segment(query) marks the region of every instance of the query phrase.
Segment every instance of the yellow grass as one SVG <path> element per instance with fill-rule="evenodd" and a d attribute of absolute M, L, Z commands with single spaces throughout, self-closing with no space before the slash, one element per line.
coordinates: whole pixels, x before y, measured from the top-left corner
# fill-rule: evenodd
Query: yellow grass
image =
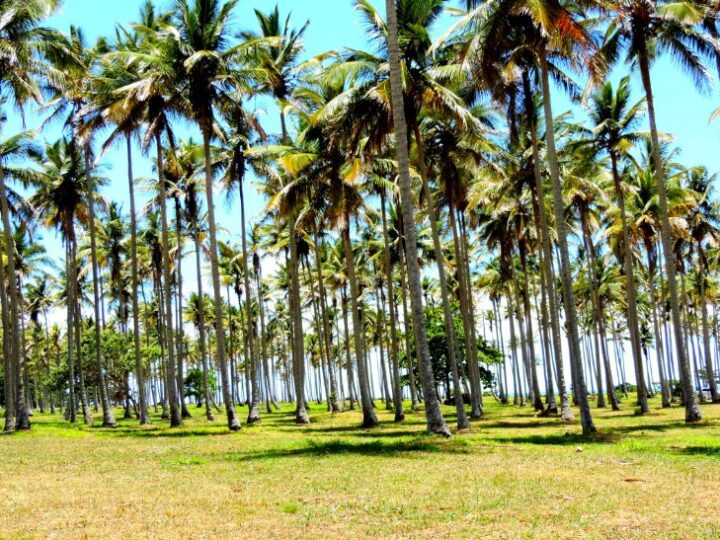
<path fill-rule="evenodd" d="M 295 427 L 290 409 L 264 416 L 261 426 L 245 427 L 240 434 L 229 434 L 221 420 L 209 426 L 200 411 L 181 428 L 170 430 L 157 416 L 152 426 L 140 429 L 134 421 L 123 421 L 117 429 L 72 427 L 57 417 L 35 414 L 33 432 L 0 437 L 0 538 L 510 538 L 720 538 L 720 406 L 704 405 L 705 422 L 697 426 L 684 426 L 682 409 L 662 410 L 654 400 L 652 415 L 637 417 L 627 401 L 620 412 L 595 411 L 599 435 L 591 440 L 581 438 L 578 424 L 565 425 L 554 419 L 536 419 L 529 408 L 501 407 L 487 398 L 487 419 L 473 424 L 471 431 L 446 441 L 425 435 L 422 415 L 410 415 L 405 423 L 396 425 L 386 411 L 378 411 L 383 426 L 371 431 L 359 431 L 360 415 L 353 411 L 332 417 L 319 406 L 313 407 L 310 427 Z"/>

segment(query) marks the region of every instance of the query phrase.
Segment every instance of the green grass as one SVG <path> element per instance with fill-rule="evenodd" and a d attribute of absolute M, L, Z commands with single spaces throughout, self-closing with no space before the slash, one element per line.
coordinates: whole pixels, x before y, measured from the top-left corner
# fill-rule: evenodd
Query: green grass
<path fill-rule="evenodd" d="M 265 416 L 261 424 L 231 435 L 219 415 L 214 425 L 206 422 L 200 408 L 182 428 L 170 429 L 156 416 L 153 425 L 141 428 L 133 421 L 121 421 L 116 429 L 73 427 L 54 416 L 35 414 L 32 431 L 0 437 L 0 538 L 486 538 L 720 538 L 720 405 L 703 406 L 704 422 L 686 427 L 680 407 L 664 410 L 653 400 L 651 415 L 637 417 L 630 402 L 623 403 L 623 411 L 595 410 L 598 435 L 583 439 L 579 425 L 534 417 L 530 408 L 503 407 L 487 399 L 485 420 L 473 423 L 471 430 L 448 441 L 425 435 L 423 415 L 410 413 L 405 423 L 393 424 L 391 414 L 379 409 L 381 427 L 368 431 L 357 429 L 361 419 L 357 411 L 331 416 L 319 405 L 311 409 L 311 426 L 294 426 L 291 408 Z M 449 422 L 453 420 L 451 407 L 445 409 Z"/>

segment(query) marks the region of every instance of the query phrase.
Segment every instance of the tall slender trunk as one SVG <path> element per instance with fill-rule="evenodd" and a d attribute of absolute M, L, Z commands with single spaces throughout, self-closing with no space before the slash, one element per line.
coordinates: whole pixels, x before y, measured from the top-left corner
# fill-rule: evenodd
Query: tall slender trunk
<path fill-rule="evenodd" d="M 218 256 L 218 250 L 214 202 L 213 197 L 213 184 L 211 168 L 210 141 L 210 125 L 204 125 L 202 130 L 203 136 L 205 167 L 205 191 L 207 202 L 209 229 L 210 251 L 210 262 L 212 278 L 214 305 L 217 356 L 218 364 L 221 374 L 222 395 L 226 412 L 228 426 L 231 431 L 239 431 L 241 427 L 231 395 L 225 346 L 225 334 Z"/>
<path fill-rule="evenodd" d="M 77 421 L 77 407 L 75 399 L 75 361 L 74 348 L 75 342 L 74 338 L 75 324 L 74 319 L 75 315 L 75 311 L 73 306 L 75 294 L 75 288 L 77 283 L 75 277 L 75 267 L 72 253 L 71 240 L 69 233 L 65 240 L 66 278 L 67 330 L 67 355 L 69 378 L 69 392 L 68 407 L 70 411 L 68 415 L 66 407 L 66 415 L 72 424 Z M 66 231 L 70 231 L 71 224 L 67 223 L 65 225 Z"/>
<path fill-rule="evenodd" d="M 349 390 L 350 410 L 354 410 L 356 397 L 354 391 L 354 380 L 352 358 L 350 348 L 350 339 L 349 326 L 347 314 L 348 310 L 348 301 L 346 287 L 341 292 L 341 301 L 343 317 L 343 325 L 345 340 L 346 368 Z"/>
<path fill-rule="evenodd" d="M 327 354 L 327 364 L 330 387 L 330 394 L 329 398 L 332 412 L 335 413 L 341 410 L 337 385 L 334 369 L 334 363 L 332 359 L 332 353 L 331 332 L 326 302 L 326 292 L 322 268 L 322 260 L 319 245 L 320 239 L 316 236 L 314 244 L 315 258 L 315 265 L 319 289 L 319 300 L 322 322 L 322 332 Z"/>
<path fill-rule="evenodd" d="M 166 193 L 162 156 L 162 144 L 160 131 L 156 135 L 156 150 L 158 177 L 158 188 L 160 196 L 161 215 L 162 275 L 163 283 L 161 287 L 163 295 L 162 300 L 164 312 L 164 326 L 166 342 L 167 363 L 165 376 L 166 394 L 170 409 L 170 427 L 180 426 L 182 422 L 177 393 L 175 371 L 175 338 L 173 328 L 173 317 L 172 298 L 171 275 L 170 271 L 171 265 L 169 251 L 169 238 Z"/>
<path fill-rule="evenodd" d="M 95 194 L 94 183 L 92 177 L 90 151 L 89 146 L 85 150 L 85 168 L 86 186 L 88 201 L 88 215 L 90 242 L 91 263 L 93 286 L 93 295 L 95 346 L 95 357 L 98 373 L 98 380 L 104 427 L 113 427 L 116 423 L 113 410 L 109 402 L 102 351 L 102 323 L 100 313 L 100 302 L 99 269 L 97 259 L 96 230 L 94 204 Z"/>
<path fill-rule="evenodd" d="M 255 326 L 252 311 L 252 299 L 250 285 L 247 243 L 244 189 L 244 181 L 238 182 L 238 188 L 240 200 L 241 218 L 241 237 L 243 277 L 245 290 L 246 330 L 249 343 L 250 359 L 251 397 L 249 404 L 249 413 L 246 421 L 249 425 L 260 420 L 259 406 L 260 396 L 258 376 L 259 372 L 259 367 L 255 335 Z"/>
<path fill-rule="evenodd" d="M 410 339 L 410 333 L 412 329 L 408 310 L 407 293 L 406 265 L 403 259 L 400 264 L 400 281 L 401 297 L 403 312 L 403 318 L 405 325 L 405 345 L 408 368 L 408 376 L 411 399 L 411 411 L 419 411 L 419 406 L 418 394 L 415 380 L 415 372 L 413 362 L 413 351 Z"/>
<path fill-rule="evenodd" d="M 634 274 L 633 255 L 629 236 L 625 203 L 625 197 L 621 185 L 621 181 L 618 169 L 617 158 L 614 152 L 610 153 L 615 194 L 617 200 L 621 218 L 623 265 L 626 282 L 628 328 L 630 333 L 631 347 L 634 363 L 638 396 L 638 403 L 642 414 L 649 413 L 647 389 L 642 361 L 637 303 L 637 288 Z"/>
<path fill-rule="evenodd" d="M 435 207 L 435 199 L 429 187 L 424 149 L 424 145 L 418 123 L 413 118 L 412 125 L 418 156 L 420 174 L 422 181 L 422 189 L 427 207 L 438 274 L 443 315 L 448 343 L 447 356 L 453 380 L 453 391 L 458 423 L 458 429 L 465 429 L 469 427 L 467 415 L 465 411 L 459 375 L 458 365 L 459 349 L 457 343 L 457 334 L 450 304 L 446 273 L 446 264 L 438 228 L 439 212 Z M 475 381 L 471 379 L 472 397 L 475 404 L 477 399 L 477 390 Z M 480 417 L 481 413 L 478 406 L 473 416 Z M 466 354 L 470 366 L 470 349 L 468 346 Z M 466 324 L 465 331 L 467 337 L 469 330 Z M 451 207 L 450 212 L 454 212 Z"/>
<path fill-rule="evenodd" d="M 396 6 L 394 0 L 386 0 L 392 105 L 399 169 L 399 180 L 401 204 L 405 229 L 405 242 L 410 294 L 417 353 L 422 381 L 427 423 L 427 427 L 430 432 L 449 437 L 450 433 L 441 411 L 436 389 L 426 331 L 422 299 L 421 275 L 418 259 L 415 214 L 411 183 L 407 132 L 402 87 Z"/>
<path fill-rule="evenodd" d="M 207 420 L 211 421 L 215 420 L 210 401 L 208 356 L 207 348 L 206 325 L 203 304 L 204 295 L 201 268 L 201 257 L 200 253 L 201 249 L 198 224 L 193 221 L 192 226 L 195 251 L 195 261 L 197 281 L 197 292 L 200 302 L 200 308 L 198 312 L 198 329 L 200 345 L 201 362 L 203 373 L 203 397 L 205 404 L 205 412 Z"/>
<path fill-rule="evenodd" d="M 176 379 L 178 398 L 182 418 L 192 418 L 185 400 L 184 385 L 185 378 L 184 371 L 184 366 L 186 353 L 184 325 L 183 322 L 183 275 L 182 271 L 183 249 L 183 242 L 182 227 L 183 217 L 179 197 L 174 196 L 175 208 L 175 227 L 177 256 L 176 257 L 176 285 L 177 289 L 176 300 L 177 322 L 177 360 Z"/>
<path fill-rule="evenodd" d="M 533 186 L 533 207 L 543 254 L 542 261 L 542 269 L 547 287 L 551 330 L 553 343 L 553 350 L 555 361 L 555 367 L 561 403 L 561 420 L 568 422 L 574 419 L 567 390 L 563 360 L 562 345 L 562 337 L 560 327 L 558 300 L 552 261 L 552 250 L 547 216 L 545 206 L 545 189 L 541 169 L 537 129 L 533 116 L 529 114 L 530 120 L 530 129 L 533 163 L 534 182 Z M 533 101 L 528 71 L 523 71 L 523 80 L 526 108 L 531 109 Z"/>
<path fill-rule="evenodd" d="M 292 327 L 292 363 L 295 386 L 296 409 L 295 414 L 297 424 L 309 424 L 305 403 L 305 380 L 304 335 L 302 325 L 302 315 L 300 301 L 299 264 L 296 233 L 296 221 L 297 217 L 293 214 L 288 220 L 290 251 L 290 264 L 287 269 L 290 274 L 290 312 Z"/>
<path fill-rule="evenodd" d="M 86 388 L 81 344 L 82 342 L 82 316 L 80 303 L 76 295 L 75 301 L 73 304 L 73 309 L 75 313 L 74 318 L 76 327 L 75 336 L 75 348 L 77 357 L 77 361 L 79 384 L 79 391 L 80 403 L 85 425 L 92 425 L 93 419 L 89 406 Z M 77 244 L 73 230 L 72 260 L 77 262 Z"/>
<path fill-rule="evenodd" d="M 581 419 L 584 435 L 596 431 L 592 418 L 582 366 L 582 356 L 579 339 L 578 324 L 572 278 L 571 267 L 567 237 L 567 229 L 564 219 L 564 207 L 561 183 L 556 151 L 548 68 L 544 48 L 540 54 L 540 61 L 544 109 L 546 126 L 546 143 L 550 174 L 552 182 L 553 203 L 561 259 L 560 268 L 567 327 L 570 339 L 570 348 L 571 364 L 576 372 L 574 378 L 577 382 L 576 392 L 581 413 Z"/>
<path fill-rule="evenodd" d="M 126 135 L 126 142 L 128 173 L 128 185 L 130 205 L 130 246 L 131 268 L 131 278 L 133 321 L 133 335 L 135 371 L 138 387 L 139 420 L 141 425 L 150 423 L 147 407 L 147 395 L 145 384 L 144 368 L 140 344 L 140 311 L 138 297 L 138 285 L 139 281 L 137 247 L 137 219 L 135 203 L 135 195 L 132 158 L 132 143 L 130 135 Z"/>
<path fill-rule="evenodd" d="M 14 406 L 16 418 L 14 428 L 20 430 L 29 430 L 30 426 L 29 414 L 22 387 L 22 382 L 20 361 L 21 353 L 18 294 L 16 283 L 16 277 L 15 245 L 10 222 L 4 169 L 0 165 L 0 208 L 7 260 L 8 272 L 7 280 L 9 292 L 9 328 L 11 336 L 10 341 L 10 349 L 13 366 L 12 372 L 15 386 L 14 396 L 15 400 Z"/>
<path fill-rule="evenodd" d="M 720 397 L 715 379 L 715 375 L 712 364 L 712 356 L 710 344 L 710 331 L 708 317 L 707 303 L 705 285 L 705 255 L 702 243 L 699 239 L 697 245 L 698 268 L 699 300 L 701 305 L 702 331 L 703 354 L 705 362 L 705 375 L 711 394 L 711 398 L 714 403 L 720 402 Z"/>
<path fill-rule="evenodd" d="M 652 146 L 652 151 L 657 188 L 661 223 L 661 236 L 674 334 L 676 353 L 682 377 L 685 406 L 685 422 L 697 422 L 703 418 L 693 388 L 687 354 L 682 333 L 682 325 L 677 288 L 675 262 L 669 216 L 664 165 L 662 159 L 656 121 L 654 100 L 650 75 L 648 54 L 645 41 L 639 55 L 640 71 L 647 102 Z"/>
<path fill-rule="evenodd" d="M 350 218 L 346 216 L 347 226 L 341 231 L 346 267 L 350 289 L 350 303 L 352 314 L 355 353 L 359 383 L 360 402 L 363 415 L 362 428 L 371 428 L 378 425 L 378 420 L 374 413 L 368 378 L 368 372 L 365 353 L 365 332 L 361 320 L 360 307 L 358 301 L 360 295 L 356 275 L 354 258 L 350 236 Z"/>
<path fill-rule="evenodd" d="M 383 231 L 383 266 L 387 290 L 390 327 L 390 355 L 393 384 L 393 397 L 394 411 L 395 415 L 394 420 L 397 422 L 404 420 L 405 416 L 402 401 L 402 389 L 400 381 L 399 362 L 399 352 L 395 306 L 394 286 L 388 236 L 386 201 L 386 193 L 384 189 L 380 192 L 381 204 L 381 215 Z"/>
<path fill-rule="evenodd" d="M 4 387 L 5 405 L 5 415 L 4 432 L 9 433 L 15 431 L 16 422 L 14 374 L 13 340 L 10 322 L 9 307 L 9 300 L 7 295 L 8 285 L 4 263 L 0 263 L 0 302 L 3 328 L 9 330 L 2 332 L 3 346 Z M 0 189 L 2 189 L 2 199 L 6 197 L 4 182 L 4 174 L 2 171 L 2 166 L 0 163 Z M 3 201 L 2 206 L 6 207 L 7 203 Z"/>

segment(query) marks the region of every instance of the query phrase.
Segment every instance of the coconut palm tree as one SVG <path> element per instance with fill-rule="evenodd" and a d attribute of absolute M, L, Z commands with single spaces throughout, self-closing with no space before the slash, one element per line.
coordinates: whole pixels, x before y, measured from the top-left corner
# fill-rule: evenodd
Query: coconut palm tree
<path fill-rule="evenodd" d="M 68 365 L 70 373 L 70 419 L 75 422 L 74 382 L 76 361 L 79 370 L 81 361 L 80 350 L 76 348 L 78 342 L 77 337 L 81 322 L 78 313 L 79 309 L 77 263 L 78 245 L 76 223 L 87 224 L 89 217 L 85 172 L 85 162 L 82 149 L 73 141 L 61 139 L 54 143 L 46 144 L 43 155 L 34 158 L 39 168 L 27 179 L 36 189 L 31 201 L 39 216 L 47 226 L 56 228 L 60 233 L 65 245 L 67 322 L 67 345 Z M 81 395 L 84 417 L 87 424 L 93 423 L 87 406 L 87 400 Z M 81 380 L 81 392 L 84 391 Z"/>
<path fill-rule="evenodd" d="M 207 201 L 209 244 L 209 253 L 215 309 L 215 333 L 218 362 L 222 377 L 222 390 L 228 425 L 230 431 L 237 431 L 241 427 L 232 399 L 228 377 L 220 277 L 218 259 L 217 226 L 213 193 L 212 161 L 210 148 L 215 114 L 214 109 L 220 95 L 231 86 L 237 88 L 241 81 L 232 77 L 232 63 L 238 54 L 237 48 L 229 46 L 230 29 L 229 22 L 237 0 L 230 0 L 224 3 L 219 0 L 176 0 L 173 7 L 173 27 L 168 26 L 166 30 L 172 43 L 170 55 L 178 75 L 187 90 L 188 114 L 198 125 L 202 133 L 205 165 L 205 193 Z"/>

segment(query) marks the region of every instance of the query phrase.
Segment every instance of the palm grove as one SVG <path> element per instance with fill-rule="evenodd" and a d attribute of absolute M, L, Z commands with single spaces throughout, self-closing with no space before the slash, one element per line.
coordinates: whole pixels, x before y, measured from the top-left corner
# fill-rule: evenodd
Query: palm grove
<path fill-rule="evenodd" d="M 44 119 L 41 130 L 2 134 L 0 176 L 3 260 L 0 265 L 5 432 L 30 428 L 33 411 L 61 411 L 69 422 L 116 424 L 116 410 L 145 425 L 152 409 L 176 427 L 197 408 L 210 420 L 224 413 L 229 430 L 239 430 L 242 406 L 250 424 L 291 401 L 297 423 L 308 423 L 307 401 L 326 402 L 328 410 L 360 409 L 363 428 L 377 425 L 376 406 L 388 407 L 397 422 L 423 405 L 429 431 L 450 436 L 440 404 L 455 404 L 458 430 L 482 416 L 484 398 L 525 405 L 570 422 L 577 404 L 584 434 L 595 430 L 591 407 L 636 407 L 641 414 L 649 411 L 648 398 L 659 393 L 664 407 L 683 405 L 688 423 L 701 420 L 700 402 L 717 400 L 720 211 L 712 189 L 717 178 L 704 168 L 680 166 L 673 139 L 656 124 L 651 65 L 667 54 L 704 90 L 720 62 L 716 3 L 711 1 L 387 0 L 385 11 L 367 0 L 354 2 L 369 37 L 367 50 L 337 49 L 309 59 L 301 45 L 309 24 L 296 26 L 278 10 L 252 12 L 234 0 L 174 0 L 166 12 L 146 1 L 134 23 L 118 25 L 115 34 L 90 44 L 79 27 L 64 34 L 43 25 L 60 0 L 1 0 L 0 5 L 0 88 L 6 115 L 38 110 Z M 129 208 L 103 198 L 98 191 L 109 182 L 102 158 L 110 147 L 125 149 L 128 177 L 111 179 L 128 190 Z M 38 238 L 52 228 L 65 248 L 61 265 L 53 262 Z M 133 164 L 137 147 L 153 162 L 153 178 L 135 178 Z M 245 203 L 250 190 L 257 190 L 267 205 L 253 223 Z M 553 101 L 559 91 L 571 96 L 576 114 L 555 116 Z M 231 197 L 234 223 L 218 223 L 217 197 Z M 275 118 L 260 117 L 251 105 L 258 97 L 274 104 Z M 643 95 L 631 95 L 631 77 L 640 77 Z M 627 71 L 628 77 L 611 81 L 610 72 Z M 49 128 L 62 135 L 46 143 Z M 179 137 L 189 125 L 196 138 Z"/>

